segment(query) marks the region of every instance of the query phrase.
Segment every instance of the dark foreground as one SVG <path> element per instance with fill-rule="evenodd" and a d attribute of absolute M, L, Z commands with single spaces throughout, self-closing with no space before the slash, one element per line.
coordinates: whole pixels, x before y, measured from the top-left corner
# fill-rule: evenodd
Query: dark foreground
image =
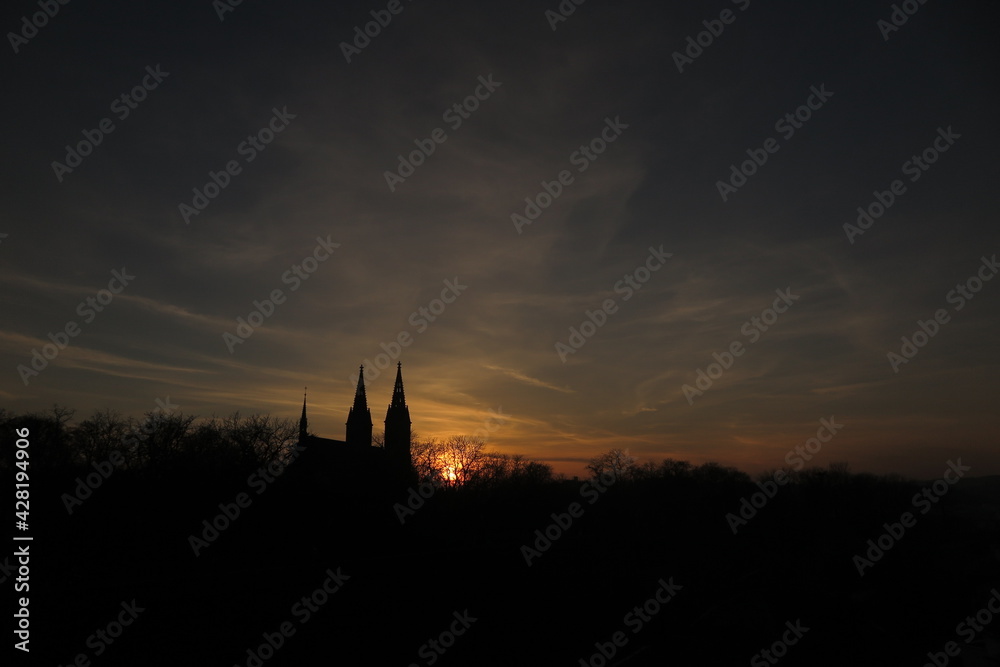
<path fill-rule="evenodd" d="M 982 665 L 998 664 L 1000 560 L 1000 486 L 995 479 L 963 478 L 934 503 L 913 497 L 932 482 L 908 482 L 817 470 L 794 486 L 781 487 L 734 535 L 726 516 L 760 488 L 720 468 L 717 478 L 686 476 L 595 486 L 583 481 L 517 485 L 482 491 L 439 489 L 402 523 L 394 503 L 408 500 L 405 490 L 390 498 L 356 490 L 366 471 L 344 471 L 343 476 L 294 466 L 263 488 L 245 470 L 207 474 L 179 469 L 157 475 L 117 471 L 69 514 L 61 498 L 84 470 L 53 471 L 32 480 L 31 664 L 360 665 L 933 665 Z M 876 560 L 868 542 L 881 537 L 888 550 Z M 234 515 L 241 492 L 246 505 L 235 519 L 219 518 L 224 509 Z M 3 586 L 10 592 L 17 574 L 5 569 Z M 873 557 L 861 576 L 855 556 Z M 224 527 L 217 535 L 205 529 L 204 519 Z"/>

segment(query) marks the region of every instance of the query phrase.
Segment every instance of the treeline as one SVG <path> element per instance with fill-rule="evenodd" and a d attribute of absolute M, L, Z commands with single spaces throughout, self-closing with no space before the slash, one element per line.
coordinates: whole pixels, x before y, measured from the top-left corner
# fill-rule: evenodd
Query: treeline
<path fill-rule="evenodd" d="M 147 412 L 140 418 L 124 416 L 114 410 L 100 409 L 83 421 L 72 423 L 74 410 L 57 405 L 48 411 L 16 414 L 0 409 L 0 432 L 12 436 L 3 438 L 0 450 L 0 469 L 11 469 L 14 461 L 14 429 L 29 427 L 33 467 L 73 472 L 111 461 L 116 469 L 151 475 L 171 475 L 179 470 L 202 473 L 240 473 L 292 458 L 299 436 L 298 420 L 276 418 L 265 414 L 234 414 L 224 417 L 200 418 L 158 408 Z M 551 467 L 518 454 L 505 454 L 489 450 L 481 438 L 454 436 L 443 441 L 418 439 L 414 433 L 411 445 L 413 463 L 419 480 L 441 487 L 476 489 L 549 483 L 555 479 Z M 379 433 L 373 437 L 373 447 L 383 447 L 383 435 Z"/>
<path fill-rule="evenodd" d="M 506 485 L 537 485 L 551 482 L 556 478 L 550 465 L 531 460 L 520 454 L 506 454 L 487 450 L 485 441 L 480 438 L 460 435 L 451 437 L 443 441 L 413 439 L 411 443 L 411 457 L 420 482 L 426 482 L 438 486 L 466 489 L 483 489 Z"/>
<path fill-rule="evenodd" d="M 178 469 L 207 472 L 244 471 L 289 458 L 298 440 L 298 422 L 262 414 L 234 414 L 224 417 L 200 418 L 157 408 L 136 419 L 109 409 L 98 410 L 82 422 L 71 424 L 75 411 L 55 404 L 49 411 L 14 414 L 0 408 L 0 433 L 4 434 L 0 451 L 0 469 L 10 470 L 14 462 L 14 429 L 29 427 L 33 468 L 66 469 L 87 468 L 115 458 L 116 469 L 150 473 L 172 473 Z M 420 440 L 415 433 L 411 443 L 412 460 L 419 480 L 440 487 L 469 490 L 544 485 L 569 482 L 564 475 L 555 475 L 551 466 L 517 454 L 506 454 L 489 450 L 484 439 L 461 435 L 442 440 Z M 715 488 L 750 489 L 774 476 L 772 471 L 753 477 L 742 471 L 713 462 L 695 465 L 683 460 L 640 461 L 618 447 L 591 458 L 586 467 L 592 479 L 606 479 L 619 486 L 703 486 Z M 907 482 L 899 478 L 850 473 L 845 463 L 797 471 L 785 470 L 790 486 L 831 487 L 855 485 L 896 487 Z M 375 435 L 373 446 L 382 447 L 381 434 Z"/>
<path fill-rule="evenodd" d="M 696 465 L 686 461 L 667 458 L 658 463 L 651 461 L 640 462 L 625 450 L 616 448 L 590 459 L 586 467 L 592 477 L 611 476 L 618 482 L 633 483 L 668 480 L 740 486 L 766 484 L 771 480 L 778 478 L 784 479 L 780 486 L 786 485 L 840 486 L 851 483 L 881 484 L 895 486 L 913 482 L 896 475 L 878 476 L 866 473 L 851 473 L 847 463 L 833 462 L 826 467 L 812 467 L 800 470 L 789 468 L 765 471 L 754 477 L 735 468 L 712 462 Z"/>
<path fill-rule="evenodd" d="M 109 409 L 96 410 L 91 417 L 72 425 L 73 410 L 56 405 L 49 412 L 13 414 L 0 408 L 0 432 L 5 434 L 0 452 L 0 468 L 12 468 L 14 453 L 13 429 L 28 427 L 30 434 L 32 467 L 59 470 L 91 466 L 114 459 L 117 468 L 137 472 L 169 472 L 179 468 L 197 469 L 206 471 L 254 468 L 288 456 L 298 439 L 298 427 L 295 421 L 258 414 L 203 418 L 157 409 L 144 414 L 142 418 L 128 417 Z"/>

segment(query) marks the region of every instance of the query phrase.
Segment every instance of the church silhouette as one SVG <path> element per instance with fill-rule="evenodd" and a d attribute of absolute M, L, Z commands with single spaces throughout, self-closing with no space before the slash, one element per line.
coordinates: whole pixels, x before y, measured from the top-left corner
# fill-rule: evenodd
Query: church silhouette
<path fill-rule="evenodd" d="M 305 396 L 299 426 L 299 447 L 302 452 L 295 466 L 300 473 L 330 475 L 334 476 L 338 490 L 348 492 L 380 492 L 416 483 L 416 476 L 411 457 L 411 420 L 405 397 L 401 372 L 401 363 L 397 363 L 397 372 L 392 395 L 384 421 L 384 439 L 381 447 L 375 446 L 373 439 L 373 423 L 367 400 L 364 382 L 364 366 L 361 365 L 353 405 L 349 408 L 344 441 L 309 435 L 306 400 Z"/>

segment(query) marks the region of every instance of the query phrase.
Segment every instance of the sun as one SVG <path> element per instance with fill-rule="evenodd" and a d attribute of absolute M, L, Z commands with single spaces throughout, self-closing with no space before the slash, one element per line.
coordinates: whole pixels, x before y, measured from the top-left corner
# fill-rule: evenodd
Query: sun
<path fill-rule="evenodd" d="M 438 474 L 445 483 L 449 485 L 454 485 L 458 484 L 459 476 L 459 472 L 462 466 L 454 464 L 442 455 L 436 457 L 436 465 L 434 466 Z"/>

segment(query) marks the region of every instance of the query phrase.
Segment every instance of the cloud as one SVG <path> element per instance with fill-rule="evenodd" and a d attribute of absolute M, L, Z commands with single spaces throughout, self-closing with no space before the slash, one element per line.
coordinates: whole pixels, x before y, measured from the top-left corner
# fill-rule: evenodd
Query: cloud
<path fill-rule="evenodd" d="M 485 368 L 499 372 L 506 376 L 530 385 L 544 388 L 563 393 L 575 393 L 575 390 L 557 386 L 539 379 L 528 376 L 516 370 L 497 366 L 487 365 Z"/>

